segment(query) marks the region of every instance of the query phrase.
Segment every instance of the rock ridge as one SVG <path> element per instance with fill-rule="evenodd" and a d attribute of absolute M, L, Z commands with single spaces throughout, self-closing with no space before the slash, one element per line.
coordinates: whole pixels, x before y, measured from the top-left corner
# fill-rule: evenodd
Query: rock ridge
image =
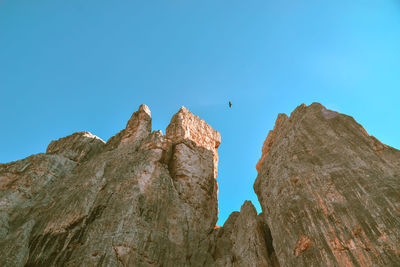
<path fill-rule="evenodd" d="M 5 266 L 151 266 L 218 266 L 215 241 L 219 238 L 215 227 L 218 216 L 218 188 L 217 181 L 218 147 L 221 141 L 220 134 L 204 121 L 183 107 L 172 118 L 165 135 L 160 131 L 151 131 L 151 111 L 145 104 L 132 114 L 125 128 L 106 142 L 88 132 L 79 132 L 49 143 L 46 153 L 34 155 L 19 161 L 0 165 L 0 183 L 1 187 L 0 204 L 0 254 L 9 256 L 0 258 L 0 265 Z M 260 228 L 255 221 L 256 213 L 253 206 L 251 213 L 255 230 L 249 234 L 242 228 L 239 232 L 250 237 L 249 242 L 259 242 L 260 237 L 252 237 Z M 233 254 L 241 259 L 247 256 L 239 253 L 239 247 L 235 245 Z M 230 237 L 228 242 L 232 242 L 236 237 Z M 251 251 L 253 247 L 248 247 L 246 251 Z"/>
<path fill-rule="evenodd" d="M 221 228 L 215 225 L 218 217 L 218 186 L 217 182 L 218 148 L 221 142 L 221 135 L 204 121 L 183 106 L 172 118 L 165 135 L 159 130 L 152 131 L 150 109 L 142 104 L 128 121 L 126 127 L 106 142 L 88 132 L 78 132 L 50 143 L 45 153 L 37 154 L 21 160 L 0 165 L 0 256 L 0 266 L 249 266 L 400 266 L 400 151 L 383 144 L 364 130 L 352 117 L 327 109 L 319 103 L 308 105 L 300 105 L 289 115 L 279 114 L 274 127 L 269 133 L 262 147 L 262 155 L 256 166 L 258 175 L 253 186 L 263 210 L 259 215 L 250 201 L 245 201 L 239 212 L 233 212 Z"/>

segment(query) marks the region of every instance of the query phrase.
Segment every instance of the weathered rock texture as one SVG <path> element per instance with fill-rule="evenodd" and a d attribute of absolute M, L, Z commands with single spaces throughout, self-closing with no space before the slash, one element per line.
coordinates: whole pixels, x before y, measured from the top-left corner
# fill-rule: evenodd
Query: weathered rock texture
<path fill-rule="evenodd" d="M 148 106 L 142 105 L 132 116 L 125 129 L 106 142 L 87 132 L 76 133 L 50 143 L 45 154 L 38 154 L 19 161 L 0 165 L 0 266 L 194 266 L 216 266 L 216 243 L 222 230 L 215 228 L 218 211 L 217 193 L 218 189 L 216 180 L 218 159 L 217 150 L 220 143 L 220 134 L 184 107 L 173 117 L 165 135 L 158 131 L 151 132 L 151 114 Z M 237 256 L 238 261 L 257 258 L 256 251 L 264 251 L 258 244 L 263 242 L 263 236 L 258 235 L 261 230 L 254 207 L 251 207 L 250 233 L 243 227 L 235 234 L 240 238 L 250 237 L 242 251 L 238 244 L 233 246 L 229 244 L 227 252 Z M 262 255 L 260 264 L 247 266 L 266 266 L 266 256 Z M 235 236 L 227 239 L 235 241 Z M 232 264 L 237 259 L 231 259 Z"/>
<path fill-rule="evenodd" d="M 222 228 L 216 226 L 218 210 L 218 187 L 216 182 L 218 158 L 217 149 L 221 141 L 219 133 L 206 123 L 183 107 L 172 118 L 165 135 L 151 129 L 151 111 L 143 104 L 132 116 L 124 129 L 106 142 L 88 132 L 79 132 L 50 143 L 45 153 L 34 155 L 22 160 L 0 165 L 0 266 L 255 266 L 400 266 L 400 152 L 383 144 L 369 135 L 350 117 L 328 110 L 318 104 L 298 107 L 289 118 L 285 115 L 279 115 L 274 130 L 269 133 L 262 150 L 262 156 L 257 166 L 259 173 L 254 187 L 264 211 L 259 216 L 251 202 L 246 201 L 239 212 L 232 213 Z"/>
<path fill-rule="evenodd" d="M 267 266 L 278 266 L 272 245 L 269 229 L 262 219 L 257 216 L 257 213 L 255 208 L 250 201 L 246 201 L 241 208 L 240 212 L 233 212 L 229 217 L 222 228 L 217 229 L 215 247 L 215 257 L 217 266 L 252 266 L 256 267 Z"/>
<path fill-rule="evenodd" d="M 273 240 L 273 246 L 281 266 L 400 266 L 400 151 L 380 143 L 377 139 L 371 136 L 351 117 L 328 110 L 318 103 L 309 106 L 301 105 L 288 117 L 283 114 L 279 115 L 274 129 L 268 135 L 262 149 L 262 157 L 257 165 L 258 175 L 254 187 L 262 207 L 264 220 L 270 227 Z"/>
<path fill-rule="evenodd" d="M 213 153 L 214 161 L 214 176 L 217 177 L 218 163 L 218 156 L 217 149 L 221 142 L 220 134 L 216 131 L 203 120 L 189 112 L 185 107 L 182 107 L 177 114 L 174 115 L 169 125 L 166 130 L 166 136 L 170 139 L 175 143 L 180 143 L 184 140 L 190 140 L 196 143 L 197 146 L 205 148 Z"/>

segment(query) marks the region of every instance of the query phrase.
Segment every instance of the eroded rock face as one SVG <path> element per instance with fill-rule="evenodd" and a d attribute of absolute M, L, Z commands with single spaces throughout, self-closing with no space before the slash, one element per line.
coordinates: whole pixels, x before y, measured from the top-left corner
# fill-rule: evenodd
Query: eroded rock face
<path fill-rule="evenodd" d="M 216 138 L 220 135 L 203 121 L 186 110 L 184 114 L 178 113 L 180 120 L 173 119 L 169 128 L 179 129 L 179 133 L 170 132 L 166 137 L 159 131 L 151 132 L 151 115 L 147 106 L 143 105 L 132 116 L 125 129 L 106 143 L 89 133 L 77 133 L 50 143 L 46 154 L 39 154 L 20 161 L 0 165 L 1 203 L 0 254 L 10 256 L 0 258 L 0 266 L 19 266 L 23 265 L 44 266 L 68 265 L 77 266 L 190 266 L 193 257 L 202 262 L 213 262 L 212 252 L 196 253 L 197 247 L 213 233 L 218 211 L 216 178 L 215 171 L 217 152 Z M 212 136 L 206 140 L 193 138 L 194 132 L 205 128 Z"/>
<path fill-rule="evenodd" d="M 218 210 L 218 186 L 216 181 L 218 160 L 217 149 L 221 141 L 219 133 L 206 123 L 183 107 L 172 118 L 165 135 L 160 131 L 151 131 L 151 112 L 144 104 L 132 116 L 125 128 L 106 142 L 88 132 L 79 132 L 50 143 L 46 153 L 34 155 L 22 160 L 0 165 L 0 262 L 0 266 L 211 266 L 253 267 L 304 266 L 400 266 L 400 152 L 379 142 L 350 117 L 327 109 L 316 103 L 309 106 L 301 105 L 289 116 L 280 113 L 273 129 L 264 142 L 261 159 L 257 164 L 258 175 L 254 187 L 264 211 L 258 215 L 251 202 L 246 201 L 239 212 L 232 213 L 222 228 L 216 226 Z"/>
<path fill-rule="evenodd" d="M 165 135 L 160 131 L 151 132 L 151 113 L 147 106 L 143 105 L 132 116 L 125 128 L 106 143 L 99 138 L 87 132 L 79 132 L 52 142 L 45 153 L 32 156 L 20 161 L 0 165 L 0 223 L 0 254 L 8 257 L 0 257 L 1 266 L 191 266 L 215 266 L 215 240 L 220 229 L 215 230 L 218 211 L 218 189 L 216 180 L 218 159 L 217 151 L 221 135 L 202 120 L 183 108 L 173 117 Z M 240 235 L 228 237 L 230 241 L 251 237 L 243 249 L 238 243 L 230 246 L 239 260 L 249 257 L 257 257 L 253 254 L 245 255 L 248 251 L 253 251 L 263 239 L 257 236 L 259 231 L 256 212 L 251 205 L 250 210 L 252 231 L 247 233 L 245 229 L 239 229 Z M 249 208 L 245 208 L 237 220 L 244 220 Z"/>
<path fill-rule="evenodd" d="M 128 122 L 123 135 L 121 139 L 121 145 L 140 141 L 150 135 L 152 129 L 151 124 L 151 113 L 149 108 L 145 105 L 141 105 L 138 111 L 133 114 Z"/>
<path fill-rule="evenodd" d="M 315 103 L 309 106 L 301 105 L 288 117 L 283 114 L 279 115 L 274 130 L 269 133 L 262 149 L 262 157 L 257 165 L 258 175 L 254 187 L 262 207 L 264 219 L 271 229 L 274 248 L 281 266 L 400 266 L 400 151 L 380 143 L 377 139 L 371 136 L 351 117 L 328 110 L 320 104 Z"/>
<path fill-rule="evenodd" d="M 216 152 L 221 142 L 221 138 L 220 133 L 216 131 L 203 120 L 198 117 L 199 116 L 194 115 L 184 107 L 182 107 L 177 114 L 174 115 L 169 125 L 166 130 L 166 136 L 170 139 L 175 143 L 179 143 L 184 140 L 189 140 L 194 141 L 197 145 L 206 149 L 213 152 L 214 156 L 214 176 L 217 177 L 218 165 L 218 155 Z"/>
<path fill-rule="evenodd" d="M 68 136 L 60 139 L 56 141 L 52 141 L 47 147 L 46 154 L 54 154 L 62 156 L 76 162 L 83 160 L 98 152 L 104 145 L 105 143 L 102 139 L 88 132 L 78 132 Z"/>

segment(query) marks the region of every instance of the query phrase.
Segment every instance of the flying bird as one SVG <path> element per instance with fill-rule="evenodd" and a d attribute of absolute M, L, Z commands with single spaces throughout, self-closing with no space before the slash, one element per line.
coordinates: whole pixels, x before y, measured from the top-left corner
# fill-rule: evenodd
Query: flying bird
<path fill-rule="evenodd" d="M 229 103 L 229 108 L 231 108 L 232 104 L 230 100 Z"/>

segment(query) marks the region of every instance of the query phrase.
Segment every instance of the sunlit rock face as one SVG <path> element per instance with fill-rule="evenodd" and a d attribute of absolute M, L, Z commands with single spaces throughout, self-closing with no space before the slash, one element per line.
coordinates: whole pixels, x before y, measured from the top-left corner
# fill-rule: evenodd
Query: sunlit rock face
<path fill-rule="evenodd" d="M 160 131 L 151 131 L 151 114 L 148 106 L 142 105 L 131 117 L 125 128 L 106 143 L 99 138 L 87 132 L 79 132 L 50 143 L 46 153 L 34 155 L 19 161 L 0 165 L 0 238 L 0 256 L 0 266 L 214 266 L 223 266 L 216 251 L 216 240 L 220 239 L 222 228 L 216 229 L 218 210 L 218 187 L 216 182 L 218 158 L 217 149 L 221 141 L 220 134 L 201 119 L 183 107 L 173 117 L 165 135 Z M 268 259 L 265 253 L 264 237 L 254 207 L 249 203 L 236 221 L 249 222 L 250 229 L 236 225 L 237 233 L 230 235 L 227 242 L 233 242 L 223 251 L 235 256 L 232 266 L 266 266 Z M 261 258 L 261 264 L 253 265 L 245 261 Z M 233 244 L 237 238 L 242 241 Z M 262 252 L 261 256 L 257 255 L 258 250 Z"/>
<path fill-rule="evenodd" d="M 221 138 L 220 134 L 204 121 L 184 107 L 182 107 L 179 112 L 174 115 L 169 125 L 166 130 L 166 134 L 168 138 L 174 141 L 174 143 L 179 143 L 184 140 L 190 140 L 196 143 L 197 146 L 202 147 L 212 152 L 214 157 L 214 176 L 217 177 L 218 165 L 218 156 L 217 149 L 221 142 Z"/>
<path fill-rule="evenodd" d="M 0 165 L 1 202 L 0 255 L 1 266 L 54 266 L 58 265 L 81 266 L 181 266 L 209 264 L 213 262 L 212 251 L 198 251 L 199 246 L 208 246 L 208 238 L 214 231 L 218 210 L 216 172 L 217 147 L 220 141 L 219 133 L 186 109 L 179 111 L 168 128 L 176 131 L 169 130 L 167 137 L 159 131 L 151 132 L 151 114 L 148 106 L 142 105 L 132 116 L 125 129 L 105 143 L 90 133 L 77 133 L 50 143 L 46 154 L 39 154 L 20 161 Z M 199 137 L 205 134 L 211 134 L 203 138 Z"/>
<path fill-rule="evenodd" d="M 94 154 L 95 154 L 102 148 L 105 143 L 102 139 L 88 132 L 78 132 L 68 136 L 60 139 L 56 141 L 52 141 L 47 147 L 46 154 L 52 154 L 59 155 L 76 162 L 82 161 Z"/>
<path fill-rule="evenodd" d="M 147 105 L 142 104 L 139 108 L 138 111 L 134 112 L 128 122 L 125 129 L 121 131 L 116 135 L 110 138 L 107 144 L 108 149 L 115 149 L 115 148 L 130 144 L 132 147 L 134 143 L 136 146 L 140 144 L 143 139 L 150 135 L 152 129 L 152 125 L 151 112 Z"/>
<path fill-rule="evenodd" d="M 281 266 L 400 266 L 400 151 L 380 143 L 377 139 L 371 136 L 351 117 L 328 110 L 320 104 L 315 103 L 309 106 L 301 105 L 289 117 L 283 114 L 279 115 L 274 129 L 268 135 L 262 149 L 262 156 L 257 165 L 258 175 L 254 187 L 262 207 L 264 220 L 270 228 L 275 252 Z"/>
<path fill-rule="evenodd" d="M 254 187 L 264 211 L 258 215 L 252 203 L 246 200 L 239 212 L 233 212 L 222 227 L 216 226 L 218 211 L 218 186 L 216 181 L 218 161 L 217 149 L 221 141 L 220 134 L 204 121 L 183 107 L 172 118 L 164 136 L 161 131 L 151 131 L 151 110 L 144 104 L 132 115 L 125 128 L 106 142 L 87 132 L 79 132 L 50 143 L 45 153 L 34 155 L 22 160 L 0 165 L 0 266 L 227 266 L 238 267 L 319 266 L 399 266 L 400 246 L 400 152 L 381 143 L 370 135 L 350 117 L 326 109 L 318 104 L 299 106 L 290 117 L 283 114 L 279 115 L 275 127 L 264 142 L 261 159 L 257 164 L 258 175 Z"/>

